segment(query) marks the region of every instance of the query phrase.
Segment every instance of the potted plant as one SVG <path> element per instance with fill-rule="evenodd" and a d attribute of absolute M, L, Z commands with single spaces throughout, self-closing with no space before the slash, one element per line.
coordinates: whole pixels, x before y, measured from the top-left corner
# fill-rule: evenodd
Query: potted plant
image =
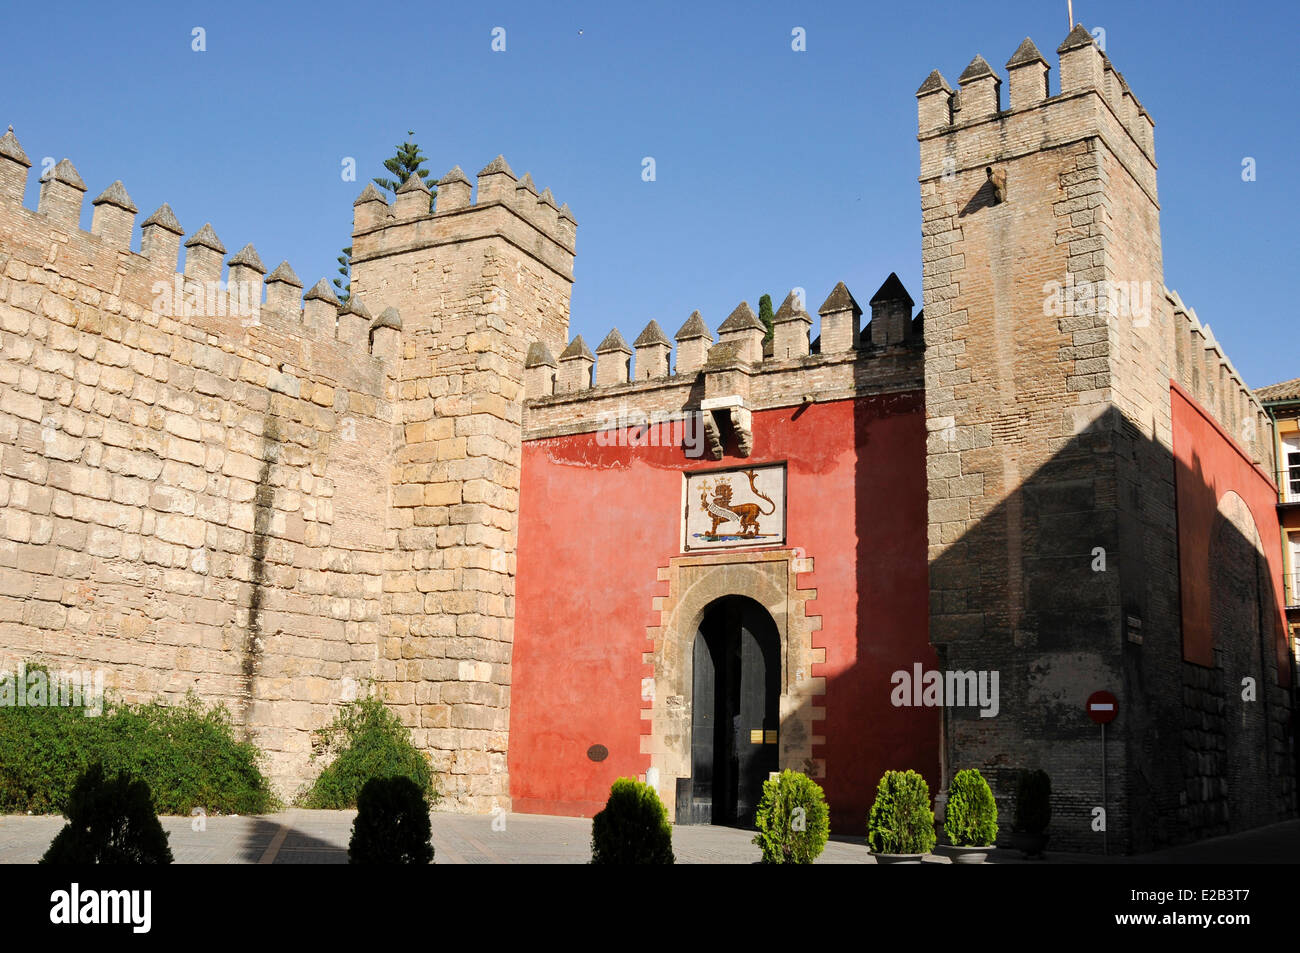
<path fill-rule="evenodd" d="M 762 849 L 762 864 L 811 864 L 824 848 L 829 836 L 829 812 L 822 787 L 802 772 L 787 770 L 764 782 L 761 799 L 757 809 L 755 823 L 758 832 L 752 841 Z"/>
<path fill-rule="evenodd" d="M 936 838 L 928 786 L 922 776 L 914 771 L 886 771 L 879 782 L 875 799 L 868 815 L 867 828 L 868 843 L 877 863 L 920 863 L 923 856 L 933 849 Z"/>
<path fill-rule="evenodd" d="M 653 787 L 632 778 L 619 778 L 613 784 L 605 808 L 593 817 L 591 864 L 673 864 L 674 860 L 671 844 L 672 834 L 666 810 Z"/>
<path fill-rule="evenodd" d="M 357 797 L 358 812 L 354 822 L 348 849 L 349 864 L 413 864 L 426 865 L 433 862 L 435 850 L 431 842 L 430 806 L 420 786 L 407 776 L 397 776 L 372 778 L 365 783 Z"/>
<path fill-rule="evenodd" d="M 1020 834 L 1021 849 L 1026 857 L 1041 858 L 1049 838 L 1051 782 L 1049 777 L 1042 769 L 1021 774 L 1017 787 L 1015 829 Z"/>
<path fill-rule="evenodd" d="M 149 784 L 124 772 L 106 776 L 101 763 L 95 762 L 79 777 L 69 797 L 65 812 L 68 822 L 55 837 L 39 863 L 50 865 L 75 865 L 98 864 L 121 865 L 171 864 L 174 859 L 168 844 L 169 837 L 155 814 Z"/>
<path fill-rule="evenodd" d="M 956 864 L 976 864 L 984 862 L 989 851 L 993 850 L 998 831 L 996 803 L 989 785 L 977 769 L 966 769 L 956 773 L 948 787 L 944 820 L 944 830 L 949 842 L 941 851 Z"/>

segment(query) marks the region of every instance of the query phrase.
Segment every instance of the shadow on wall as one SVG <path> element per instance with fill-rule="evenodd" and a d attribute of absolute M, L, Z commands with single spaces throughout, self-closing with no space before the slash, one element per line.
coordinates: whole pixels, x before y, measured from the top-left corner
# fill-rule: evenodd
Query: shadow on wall
<path fill-rule="evenodd" d="M 834 730 L 814 732 L 826 739 L 813 752 L 825 758 L 833 832 L 865 835 L 868 814 L 882 775 L 889 770 L 915 770 L 926 779 L 933 797 L 941 791 L 940 748 L 941 713 L 937 708 L 897 704 L 894 673 L 936 670 L 939 660 L 929 641 L 928 618 L 926 439 L 922 392 L 883 411 L 878 402 L 854 402 L 855 459 L 854 478 L 856 541 L 856 655 L 851 664 L 827 675 L 823 703 Z M 883 415 L 896 423 L 888 448 L 873 443 Z M 859 333 L 863 343 L 871 338 L 870 322 Z"/>
<path fill-rule="evenodd" d="M 998 715 L 984 718 L 975 707 L 944 707 L 944 776 L 976 767 L 989 779 L 998 800 L 1004 834 L 1011 831 L 1016 780 L 1021 770 L 1043 768 L 1052 778 L 1052 844 L 1059 849 L 1102 852 L 1102 834 L 1094 828 L 1096 808 L 1105 807 L 1110 853 L 1137 852 L 1262 825 L 1294 816 L 1296 807 L 1295 719 L 1289 664 L 1278 664 L 1283 630 L 1274 492 L 1259 473 L 1228 486 L 1214 457 L 1235 454 L 1230 445 L 1200 446 L 1186 465 L 1112 408 L 1025 479 L 1004 468 L 1007 481 L 1021 480 L 1000 502 L 948 543 L 930 565 L 930 634 L 944 670 L 998 674 Z M 1207 593 L 1214 646 L 1201 665 L 1185 659 L 1184 590 Z M 1096 690 L 1109 690 L 1119 699 L 1119 716 L 1106 730 L 1106 798 L 1103 806 L 1101 729 L 1086 716 L 1085 701 Z M 1204 535 L 1209 554 L 1203 566 L 1184 556 L 1180 574 L 1179 533 L 1187 544 Z M 1010 439 L 989 449 L 1011 468 Z M 1245 689 L 1243 679 L 1254 680 L 1253 699 Z M 1254 519 L 1242 498 L 1255 501 Z"/>
<path fill-rule="evenodd" d="M 824 679 L 824 694 L 800 698 L 795 709 L 784 712 L 779 729 L 782 746 L 802 747 L 804 725 L 812 724 L 811 763 L 788 765 L 813 776 L 826 792 L 832 833 L 861 843 L 878 782 L 885 771 L 911 769 L 922 773 L 936 794 L 940 780 L 940 712 L 935 708 L 894 705 L 894 672 L 936 669 L 938 659 L 928 639 L 927 610 L 925 424 L 920 391 L 853 403 L 854 449 L 852 513 L 825 513 L 825 523 L 856 527 L 852 551 L 838 553 L 825 547 L 825 539 L 811 539 L 815 561 L 811 582 L 818 596 L 805 604 L 807 617 L 821 616 L 822 629 L 812 632 L 812 646 L 827 653 L 825 662 L 812 662 L 810 676 Z M 857 596 L 832 602 L 835 587 L 850 585 Z M 847 567 L 849 575 L 835 575 Z"/>

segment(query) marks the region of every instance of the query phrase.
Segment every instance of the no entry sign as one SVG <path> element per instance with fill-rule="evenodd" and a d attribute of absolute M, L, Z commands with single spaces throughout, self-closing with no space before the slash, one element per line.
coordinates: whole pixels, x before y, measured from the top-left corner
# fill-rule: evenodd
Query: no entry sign
<path fill-rule="evenodd" d="M 1106 691 L 1097 691 L 1088 697 L 1086 705 L 1087 714 L 1094 722 L 1105 725 L 1115 719 L 1118 712 L 1118 702 L 1114 695 Z"/>

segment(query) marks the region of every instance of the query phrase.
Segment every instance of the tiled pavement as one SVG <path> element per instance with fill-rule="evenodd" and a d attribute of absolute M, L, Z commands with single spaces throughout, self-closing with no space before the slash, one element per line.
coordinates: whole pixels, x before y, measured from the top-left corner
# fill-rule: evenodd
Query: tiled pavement
<path fill-rule="evenodd" d="M 249 864 L 346 863 L 346 851 L 355 811 L 294 810 L 263 817 L 207 817 L 205 830 L 195 832 L 191 818 L 163 817 L 176 862 L 199 864 Z M 436 864 L 586 863 L 590 855 L 590 819 L 514 814 L 496 818 L 495 830 L 492 817 L 434 813 L 432 817 Z M 1100 856 L 1050 853 L 1048 860 L 1063 863 L 1191 863 L 1292 862 L 1300 847 L 1300 821 L 1290 821 L 1262 829 L 1133 858 L 1104 858 Z M 760 857 L 749 832 L 729 827 L 674 827 L 673 848 L 678 863 L 755 863 Z M 37 861 L 64 822 L 59 816 L 0 816 L 0 863 L 29 863 Z M 818 863 L 875 863 L 861 838 L 832 838 Z M 996 863 L 1022 863 L 1018 856 L 1007 850 L 989 858 Z M 947 862 L 934 856 L 931 862 Z"/>

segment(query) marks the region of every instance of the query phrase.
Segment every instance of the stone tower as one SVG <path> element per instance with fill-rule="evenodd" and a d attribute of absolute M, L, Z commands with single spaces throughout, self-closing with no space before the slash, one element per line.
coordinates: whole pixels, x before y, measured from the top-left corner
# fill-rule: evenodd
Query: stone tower
<path fill-rule="evenodd" d="M 1041 767 L 1050 772 L 1063 839 L 1081 849 L 1100 849 L 1087 821 L 1102 803 L 1098 730 L 1084 715 L 1084 699 L 1095 689 L 1145 701 L 1127 706 L 1109 741 L 1106 803 L 1111 849 L 1129 838 L 1181 785 L 1180 764 L 1144 754 L 1159 706 L 1181 704 L 1176 528 L 1169 385 L 1175 337 L 1163 286 L 1152 120 L 1086 29 L 1076 25 L 1060 47 L 1060 89 L 1052 95 L 1048 63 L 1029 38 L 1011 56 L 1006 100 L 1000 76 L 977 55 L 952 89 L 936 70 L 917 91 L 920 142 L 928 448 L 931 639 L 946 670 L 999 672 L 1001 712 L 985 719 L 975 709 L 945 709 L 945 774 L 976 766 L 991 775 L 999 799 L 1013 795 L 1016 770 Z"/>
<path fill-rule="evenodd" d="M 418 746 L 431 752 L 446 804 L 478 813 L 509 806 L 507 767 L 516 542 L 524 370 L 529 342 L 541 341 L 557 354 L 567 340 L 576 225 L 566 205 L 558 208 L 548 188 L 539 195 L 528 175 L 519 180 L 500 156 L 478 174 L 476 201 L 469 178 L 457 167 L 439 182 L 435 210 L 430 210 L 430 192 L 415 175 L 400 188 L 392 205 L 371 185 L 355 202 L 352 262 L 352 295 L 369 311 L 400 327 L 400 357 L 393 384 L 396 388 L 384 606 L 388 629 L 381 641 L 378 675 L 389 701 L 401 710 Z"/>

